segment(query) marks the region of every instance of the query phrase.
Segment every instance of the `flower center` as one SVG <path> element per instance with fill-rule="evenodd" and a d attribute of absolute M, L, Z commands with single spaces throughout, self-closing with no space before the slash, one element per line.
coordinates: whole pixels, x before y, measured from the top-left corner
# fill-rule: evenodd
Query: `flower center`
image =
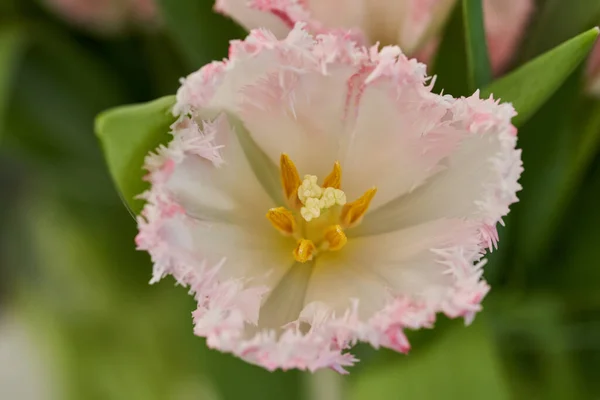
<path fill-rule="evenodd" d="M 303 263 L 314 259 L 320 252 L 329 251 L 337 251 L 343 248 L 348 241 L 344 231 L 359 224 L 376 192 L 376 188 L 368 189 L 359 199 L 347 204 L 346 194 L 341 189 L 342 170 L 339 162 L 335 161 L 332 172 L 323 180 L 323 185 L 318 185 L 318 177 L 313 175 L 305 175 L 302 181 L 293 162 L 286 154 L 282 154 L 280 159 L 281 179 L 287 207 L 272 208 L 267 212 L 266 216 L 274 227 L 281 233 L 296 239 L 296 245 L 292 253 L 296 260 Z"/>

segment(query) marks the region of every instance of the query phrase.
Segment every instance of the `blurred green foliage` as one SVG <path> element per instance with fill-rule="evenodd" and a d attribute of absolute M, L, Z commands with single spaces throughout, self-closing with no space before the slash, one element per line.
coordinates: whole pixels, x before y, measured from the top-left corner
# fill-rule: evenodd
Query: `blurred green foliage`
<path fill-rule="evenodd" d="M 353 381 L 350 399 L 462 399 L 466 398 L 477 399 L 504 400 L 512 398 L 500 364 L 498 354 L 499 349 L 494 346 L 493 338 L 482 318 L 467 329 L 458 325 L 439 333 L 436 341 L 425 347 L 423 346 L 416 348 L 404 359 L 396 361 L 393 367 L 386 365 L 371 367 Z"/>
<path fill-rule="evenodd" d="M 134 251 L 135 224 L 115 189 L 94 133 L 94 117 L 108 108 L 147 101 L 175 93 L 180 78 L 212 60 L 227 56 L 227 41 L 244 35 L 240 27 L 211 11 L 211 0 L 159 0 L 165 24 L 159 32 L 134 32 L 118 37 L 99 37 L 75 29 L 49 14 L 34 0 L 10 0 L 0 3 L 0 206 L 0 283 L 11 282 L 0 286 L 38 334 L 39 345 L 51 350 L 52 369 L 65 399 L 306 399 L 305 376 L 299 372 L 271 373 L 210 349 L 192 333 L 191 312 L 195 306 L 185 291 L 168 281 L 149 287 L 151 268 L 147 255 Z M 600 8 L 595 0 L 541 0 L 511 75 L 492 84 L 489 90 L 505 99 L 521 99 L 523 93 L 534 100 L 516 104 L 521 112 L 519 140 L 525 166 L 520 197 L 501 232 L 500 249 L 490 255 L 486 275 L 494 288 L 484 303 L 486 310 L 469 329 L 457 321 L 440 320 L 434 330 L 408 333 L 415 348 L 408 357 L 359 345 L 357 352 L 363 362 L 343 378 L 349 400 L 468 398 L 483 399 L 592 399 L 600 397 L 600 259 L 596 247 L 600 240 L 600 158 L 597 154 L 600 134 L 600 103 L 583 95 L 582 68 L 576 68 L 592 43 L 590 28 L 600 23 Z M 468 85 L 487 81 L 485 67 L 479 73 L 482 44 L 476 32 L 478 13 L 464 13 L 458 6 L 449 22 L 435 64 L 439 89 L 454 95 L 469 94 Z M 108 165 L 125 199 L 140 189 L 126 180 L 143 173 L 136 165 L 144 152 L 113 159 L 116 151 L 128 152 L 118 140 L 111 142 L 102 137 Z M 142 126 L 129 119 L 126 107 L 99 126 L 101 132 L 111 124 L 122 126 L 129 141 L 146 140 L 143 133 L 154 129 L 158 135 L 143 145 L 153 147 L 168 121 L 144 119 Z M 519 70 L 528 61 L 583 32 L 568 44 Z M 540 94 L 537 90 L 550 79 L 555 87 Z M 134 112 L 146 112 L 146 107 L 135 106 Z"/>

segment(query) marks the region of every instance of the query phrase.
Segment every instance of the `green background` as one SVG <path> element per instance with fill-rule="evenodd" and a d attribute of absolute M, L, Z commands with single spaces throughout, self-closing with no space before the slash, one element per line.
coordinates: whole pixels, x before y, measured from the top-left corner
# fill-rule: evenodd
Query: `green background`
<path fill-rule="evenodd" d="M 96 36 L 63 23 L 33 0 L 2 0 L 0 10 L 0 310 L 14 312 L 30 331 L 60 399 L 144 400 L 163 399 L 313 399 L 333 381 L 343 385 L 344 397 L 352 400 L 419 399 L 600 399 L 600 160 L 597 143 L 600 136 L 600 102 L 584 95 L 583 66 L 575 66 L 589 48 L 581 45 L 543 62 L 542 68 L 492 83 L 490 91 L 504 93 L 526 111 L 517 120 L 525 170 L 521 182 L 524 189 L 501 231 L 500 250 L 491 254 L 484 273 L 493 287 L 472 327 L 441 318 L 434 330 L 408 333 L 414 348 L 408 356 L 361 346 L 355 350 L 362 362 L 345 377 L 306 374 L 295 371 L 271 373 L 209 349 L 192 332 L 193 300 L 170 279 L 150 287 L 151 266 L 147 254 L 134 251 L 135 222 L 124 205 L 130 193 L 117 194 L 94 130 L 94 116 L 111 107 L 148 101 L 176 92 L 179 79 L 210 61 L 226 57 L 228 40 L 243 37 L 244 31 L 231 21 L 212 12 L 211 0 L 159 0 L 165 24 L 154 32 L 133 31 L 118 37 Z M 466 35 L 477 33 L 478 14 L 473 1 L 465 1 L 450 18 L 434 69 L 445 92 L 460 96 L 491 82 L 484 45 Z M 514 69 L 600 22 L 598 0 L 540 0 L 514 64 Z M 537 92 L 517 93 L 525 88 L 540 88 Z M 142 144 L 153 147 L 153 137 Z"/>

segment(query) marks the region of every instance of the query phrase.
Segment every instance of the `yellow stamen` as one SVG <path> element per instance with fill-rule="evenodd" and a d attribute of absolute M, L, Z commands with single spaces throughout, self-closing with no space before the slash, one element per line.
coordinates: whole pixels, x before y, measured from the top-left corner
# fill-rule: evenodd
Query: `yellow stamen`
<path fill-rule="evenodd" d="M 300 178 L 296 166 L 287 154 L 282 154 L 280 158 L 281 179 L 284 192 L 286 199 L 294 206 L 298 206 L 298 201 L 297 190 L 300 185 Z"/>
<path fill-rule="evenodd" d="M 319 200 L 319 204 L 320 208 L 324 209 L 332 207 L 336 204 L 341 205 L 345 205 L 347 200 L 346 201 L 346 196 L 344 192 L 339 189 L 335 189 L 330 187 L 325 189 L 320 199 Z"/>
<path fill-rule="evenodd" d="M 311 175 L 305 175 L 303 180 L 297 191 L 299 200 L 305 205 L 308 199 L 313 198 L 319 199 L 323 194 L 323 190 L 317 183 L 317 176 Z"/>
<path fill-rule="evenodd" d="M 316 248 L 314 244 L 311 240 L 306 239 L 302 239 L 298 241 L 297 246 L 294 250 L 293 255 L 296 261 L 303 263 L 312 260 L 315 252 L 316 252 Z"/>
<path fill-rule="evenodd" d="M 325 232 L 324 238 L 326 243 L 328 244 L 327 250 L 334 251 L 339 250 L 344 247 L 347 242 L 347 238 L 345 234 L 341 225 L 336 225 L 328 228 Z"/>
<path fill-rule="evenodd" d="M 301 208 L 300 212 L 302 217 L 308 222 L 312 221 L 311 220 L 319 217 L 321 213 L 320 203 L 318 199 L 312 198 L 308 198 L 305 206 Z"/>
<path fill-rule="evenodd" d="M 292 235 L 296 229 L 296 223 L 295 219 L 293 215 L 290 211 L 283 207 L 279 207 L 277 208 L 272 208 L 267 212 L 266 217 L 277 230 L 286 235 Z"/>
<path fill-rule="evenodd" d="M 321 211 L 332 207 L 336 204 L 342 206 L 346 203 L 346 195 L 342 190 L 331 187 L 328 187 L 324 189 L 317 184 L 317 177 L 313 175 L 305 175 L 304 179 L 298 188 L 297 192 L 297 196 L 303 206 L 300 210 L 301 215 L 308 223 L 313 219 L 317 218 L 321 215 Z"/>
<path fill-rule="evenodd" d="M 376 188 L 369 189 L 359 198 L 348 205 L 346 195 L 341 189 L 342 171 L 340 163 L 336 161 L 331 172 L 323 181 L 323 186 L 319 186 L 317 175 L 305 175 L 301 181 L 297 168 L 288 155 L 284 153 L 280 156 L 281 180 L 287 205 L 283 207 L 272 208 L 267 212 L 266 217 L 276 230 L 287 236 L 293 237 L 296 241 L 296 246 L 292 253 L 295 260 L 301 263 L 305 263 L 315 259 L 322 252 L 340 250 L 349 242 L 344 230 L 358 224 L 365 215 L 376 192 Z"/>
<path fill-rule="evenodd" d="M 342 172 L 340 164 L 337 160 L 334 164 L 332 172 L 325 178 L 323 185 L 324 189 L 330 187 L 336 189 L 340 189 L 341 185 Z"/>
<path fill-rule="evenodd" d="M 340 218 L 344 226 L 347 227 L 351 226 L 359 222 L 366 212 L 367 211 L 371 201 L 377 192 L 377 188 L 373 188 L 368 190 L 358 199 L 352 202 L 345 205 L 342 210 Z"/>

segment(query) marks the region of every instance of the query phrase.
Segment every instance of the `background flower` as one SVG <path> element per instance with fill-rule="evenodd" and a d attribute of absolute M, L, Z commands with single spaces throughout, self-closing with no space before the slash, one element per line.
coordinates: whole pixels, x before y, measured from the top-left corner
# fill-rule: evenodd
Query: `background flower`
<path fill-rule="evenodd" d="M 496 74 L 501 73 L 513 59 L 516 52 L 521 43 L 524 33 L 534 9 L 534 4 L 533 0 L 483 0 L 484 18 L 484 25 L 486 32 L 486 36 L 491 65 Z"/>
<path fill-rule="evenodd" d="M 434 53 L 442 30 L 452 8 L 455 4 L 455 0 L 371 0 L 353 0 L 349 2 L 341 2 L 337 0 L 315 0 L 311 1 L 293 0 L 219 0 L 215 5 L 215 9 L 232 17 L 249 29 L 260 27 L 268 27 L 280 37 L 297 21 L 306 21 L 312 30 L 318 32 L 328 29 L 352 29 L 361 42 L 399 45 L 407 56 L 415 55 L 426 62 Z M 485 27 L 492 66 L 496 73 L 500 73 L 512 59 L 533 10 L 533 0 L 484 0 Z"/>
<path fill-rule="evenodd" d="M 133 25 L 145 27 L 151 27 L 156 25 L 158 18 L 158 11 L 156 6 L 154 0 L 44 0 L 48 6 L 58 14 L 67 19 L 71 22 L 81 27 L 103 33 L 114 33 L 119 32 Z"/>
<path fill-rule="evenodd" d="M 591 93 L 596 96 L 600 96 L 600 45 L 596 44 L 595 48 L 592 52 L 588 61 L 587 69 L 586 73 L 588 90 Z"/>

